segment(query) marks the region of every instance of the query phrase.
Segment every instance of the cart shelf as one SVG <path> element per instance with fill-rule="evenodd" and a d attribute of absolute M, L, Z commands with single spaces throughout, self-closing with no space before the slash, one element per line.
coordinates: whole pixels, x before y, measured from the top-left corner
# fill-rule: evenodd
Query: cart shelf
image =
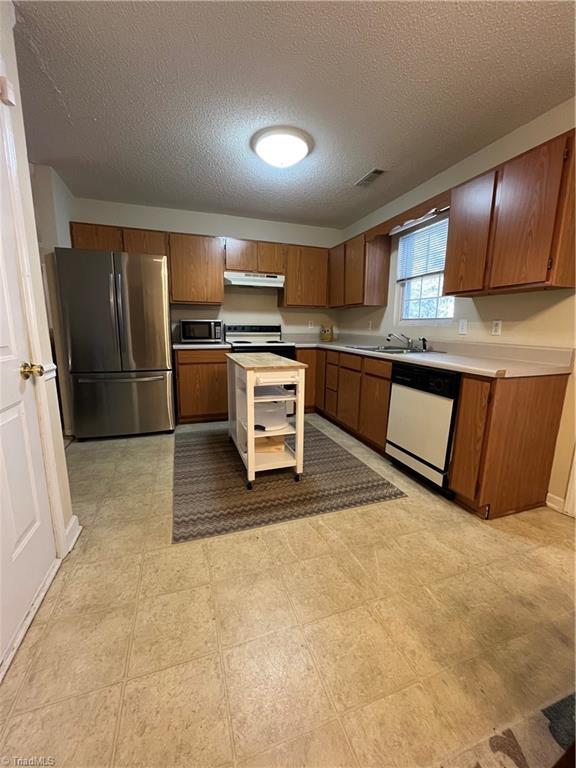
<path fill-rule="evenodd" d="M 288 426 L 282 429 L 268 431 L 254 430 L 254 438 L 256 439 L 261 438 L 292 435 L 296 433 L 296 429 L 295 425 L 288 424 Z M 240 421 L 242 427 L 246 430 L 248 429 L 246 421 Z"/>

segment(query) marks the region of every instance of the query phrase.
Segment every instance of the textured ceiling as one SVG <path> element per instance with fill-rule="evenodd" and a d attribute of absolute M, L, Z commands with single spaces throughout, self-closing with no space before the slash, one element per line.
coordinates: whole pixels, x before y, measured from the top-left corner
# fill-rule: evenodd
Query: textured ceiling
<path fill-rule="evenodd" d="M 53 166 L 77 196 L 338 227 L 345 226 L 574 94 L 574 5 L 570 2 L 255 2 L 18 2 L 17 48 L 30 160 Z M 312 134 L 317 146 L 306 160 L 291 169 L 270 169 L 252 153 L 248 141 L 256 130 L 278 123 L 299 126 Z M 369 189 L 355 188 L 354 181 L 376 166 L 387 171 Z"/>

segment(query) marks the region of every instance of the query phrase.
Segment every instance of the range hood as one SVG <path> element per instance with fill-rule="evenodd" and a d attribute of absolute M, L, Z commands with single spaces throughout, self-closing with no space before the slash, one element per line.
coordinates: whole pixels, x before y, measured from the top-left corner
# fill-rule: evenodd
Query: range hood
<path fill-rule="evenodd" d="M 286 276 L 277 274 L 270 274 L 247 272 L 224 271 L 224 281 L 225 285 L 256 287 L 283 288 Z"/>

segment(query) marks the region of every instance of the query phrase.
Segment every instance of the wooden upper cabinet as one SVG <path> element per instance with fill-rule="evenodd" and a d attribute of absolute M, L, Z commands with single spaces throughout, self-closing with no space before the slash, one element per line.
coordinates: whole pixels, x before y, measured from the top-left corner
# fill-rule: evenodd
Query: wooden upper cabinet
<path fill-rule="evenodd" d="M 86 250 L 123 251 L 123 240 L 121 228 L 112 226 L 89 224 L 74 222 L 70 222 L 70 229 L 72 247 Z"/>
<path fill-rule="evenodd" d="M 179 234 L 170 234 L 170 288 L 171 300 L 175 303 L 222 304 L 224 296 L 224 276 L 225 250 L 222 238 Z"/>
<path fill-rule="evenodd" d="M 286 246 L 286 280 L 284 289 L 283 302 L 284 306 L 314 306 L 323 307 L 327 306 L 328 282 L 328 249 L 313 247 Z"/>
<path fill-rule="evenodd" d="M 225 238 L 225 261 L 227 270 L 232 270 L 254 272 L 258 270 L 257 243 L 253 241 L 243 240 L 231 238 Z"/>
<path fill-rule="evenodd" d="M 492 288 L 546 282 L 550 265 L 551 252 L 568 139 L 566 135 L 562 135 L 504 164 L 499 174 L 495 206 L 494 229 L 488 285 Z"/>
<path fill-rule="evenodd" d="M 347 305 L 361 305 L 364 303 L 365 269 L 365 240 L 364 235 L 360 235 L 345 243 L 345 276 L 344 303 Z"/>
<path fill-rule="evenodd" d="M 165 255 L 168 253 L 167 242 L 167 233 L 159 231 L 136 229 L 123 229 L 123 250 L 129 253 L 139 254 L 160 255 Z"/>
<path fill-rule="evenodd" d="M 284 274 L 286 269 L 286 250 L 287 246 L 277 243 L 271 243 L 258 241 L 257 246 L 257 271 L 262 273 L 271 274 Z"/>
<path fill-rule="evenodd" d="M 496 180 L 496 172 L 492 171 L 451 190 L 450 215 L 444 277 L 444 294 L 449 294 L 482 290 L 484 283 L 489 241 L 490 227 Z"/>
<path fill-rule="evenodd" d="M 329 305 L 332 307 L 339 307 L 345 304 L 344 294 L 345 272 L 345 243 L 329 250 Z"/>
<path fill-rule="evenodd" d="M 338 298 L 342 297 L 342 304 L 331 301 L 332 306 L 387 306 L 390 258 L 390 238 L 386 236 L 378 236 L 368 241 L 363 234 L 344 243 L 343 274 L 343 295 L 339 292 L 342 279 L 338 270 L 334 289 Z M 340 253 L 336 254 L 336 265 L 340 270 Z"/>

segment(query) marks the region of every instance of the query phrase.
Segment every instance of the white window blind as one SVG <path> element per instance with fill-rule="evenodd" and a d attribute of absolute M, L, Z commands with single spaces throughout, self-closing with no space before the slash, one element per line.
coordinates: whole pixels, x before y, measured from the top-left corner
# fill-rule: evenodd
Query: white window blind
<path fill-rule="evenodd" d="M 402 296 L 401 319 L 406 320 L 428 320 L 453 318 L 454 312 L 454 297 L 443 296 L 443 278 L 448 230 L 448 219 L 446 218 L 400 236 L 398 243 L 398 270 L 397 279 L 402 285 Z"/>
<path fill-rule="evenodd" d="M 448 218 L 400 236 L 398 249 L 398 281 L 429 274 L 443 272 L 444 268 L 448 228 Z"/>

